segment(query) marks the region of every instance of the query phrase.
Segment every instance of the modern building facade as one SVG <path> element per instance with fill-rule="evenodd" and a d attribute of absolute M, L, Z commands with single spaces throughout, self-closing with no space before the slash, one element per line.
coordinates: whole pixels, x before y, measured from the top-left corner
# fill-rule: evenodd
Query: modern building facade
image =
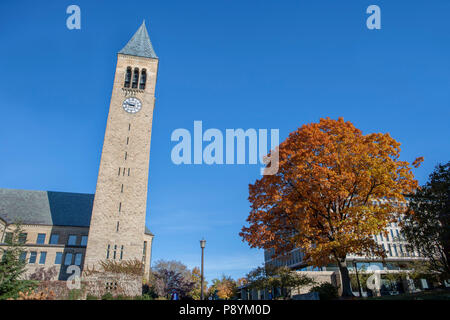
<path fill-rule="evenodd" d="M 378 270 L 382 277 L 390 273 L 396 273 L 410 270 L 411 263 L 419 262 L 425 262 L 425 258 L 412 246 L 407 242 L 402 232 L 400 225 L 400 221 L 387 225 L 386 232 L 371 236 L 385 251 L 386 255 L 385 259 L 369 257 L 357 255 L 349 255 L 347 258 L 347 264 L 350 274 L 355 274 L 357 270 L 360 272 Z M 301 248 L 296 248 L 283 257 L 278 256 L 274 256 L 274 249 L 264 250 L 264 259 L 265 263 L 277 267 L 285 266 L 298 271 L 314 279 L 319 282 L 327 281 L 339 286 L 340 282 L 339 267 L 335 264 L 329 264 L 325 266 L 315 267 L 308 265 L 304 258 L 304 254 Z M 411 281 L 407 283 L 399 283 L 393 284 L 382 280 L 381 287 L 381 293 L 392 294 L 392 292 L 421 290 L 427 289 L 432 285 L 425 279 L 419 279 L 415 284 Z M 267 292 L 252 292 L 250 296 L 261 298 L 267 298 Z M 355 295 L 359 294 L 358 287 L 353 285 L 352 289 Z M 398 203 L 398 206 L 406 208 L 407 203 Z M 377 200 L 373 204 L 379 203 L 383 200 Z M 244 293 L 250 295 L 248 291 Z M 363 292 L 364 296 L 368 292 Z"/>
<path fill-rule="evenodd" d="M 149 274 L 153 236 L 146 226 L 146 207 L 151 135 L 158 64 L 158 59 L 153 48 L 144 22 L 123 49 L 118 53 L 116 69 L 95 195 L 60 192 L 0 189 L 0 246 L 4 247 L 17 222 L 21 223 L 24 231 L 21 237 L 27 250 L 21 258 L 28 262 L 28 275 L 41 267 L 47 268 L 54 267 L 58 270 L 56 277 L 61 280 L 65 280 L 73 273 L 66 270 L 71 265 L 77 265 L 80 269 L 93 268 L 98 269 L 100 261 L 111 260 L 120 261 L 136 259 L 143 262 L 145 275 Z"/>

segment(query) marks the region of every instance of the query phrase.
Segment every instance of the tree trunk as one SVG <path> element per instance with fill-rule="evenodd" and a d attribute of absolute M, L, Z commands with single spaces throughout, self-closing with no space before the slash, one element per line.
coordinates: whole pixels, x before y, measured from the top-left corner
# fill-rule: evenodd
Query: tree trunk
<path fill-rule="evenodd" d="M 353 294 L 351 288 L 351 283 L 348 269 L 346 264 L 346 260 L 344 259 L 339 259 L 338 261 L 338 265 L 340 272 L 342 287 L 342 297 L 353 297 Z"/>

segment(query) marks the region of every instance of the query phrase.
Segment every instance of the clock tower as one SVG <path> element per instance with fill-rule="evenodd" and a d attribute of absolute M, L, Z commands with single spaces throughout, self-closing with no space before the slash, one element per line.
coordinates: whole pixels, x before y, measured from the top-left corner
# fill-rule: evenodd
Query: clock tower
<path fill-rule="evenodd" d="M 158 60 L 143 22 L 132 38 L 118 54 L 112 93 L 103 146 L 91 220 L 84 264 L 85 269 L 95 267 L 98 271 L 99 261 L 111 260 L 120 261 L 137 259 L 144 263 L 146 275 L 148 274 L 150 261 L 152 235 L 145 226 L 148 177 L 152 123 L 155 100 L 155 88 L 157 76 Z"/>

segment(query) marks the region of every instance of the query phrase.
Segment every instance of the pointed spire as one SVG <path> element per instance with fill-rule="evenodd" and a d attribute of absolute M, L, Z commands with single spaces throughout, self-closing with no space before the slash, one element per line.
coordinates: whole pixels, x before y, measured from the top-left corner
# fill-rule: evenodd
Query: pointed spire
<path fill-rule="evenodd" d="M 145 24 L 145 19 L 142 24 L 130 40 L 123 49 L 119 51 L 119 53 L 127 55 L 137 56 L 151 58 L 157 58 L 151 43 Z"/>

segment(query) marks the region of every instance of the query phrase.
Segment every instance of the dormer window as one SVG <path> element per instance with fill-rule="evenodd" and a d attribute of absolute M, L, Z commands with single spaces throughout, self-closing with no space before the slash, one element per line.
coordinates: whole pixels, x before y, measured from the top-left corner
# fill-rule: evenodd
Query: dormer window
<path fill-rule="evenodd" d="M 145 90 L 146 84 L 146 69 L 142 69 L 141 74 L 140 80 L 139 89 L 144 90 Z"/>
<path fill-rule="evenodd" d="M 136 89 L 138 87 L 139 73 L 139 69 L 137 68 L 135 68 L 133 74 L 132 88 Z"/>
<path fill-rule="evenodd" d="M 131 79 L 131 75 L 132 71 L 131 67 L 127 67 L 125 78 L 124 86 L 125 88 L 129 88 L 130 87 Z"/>

